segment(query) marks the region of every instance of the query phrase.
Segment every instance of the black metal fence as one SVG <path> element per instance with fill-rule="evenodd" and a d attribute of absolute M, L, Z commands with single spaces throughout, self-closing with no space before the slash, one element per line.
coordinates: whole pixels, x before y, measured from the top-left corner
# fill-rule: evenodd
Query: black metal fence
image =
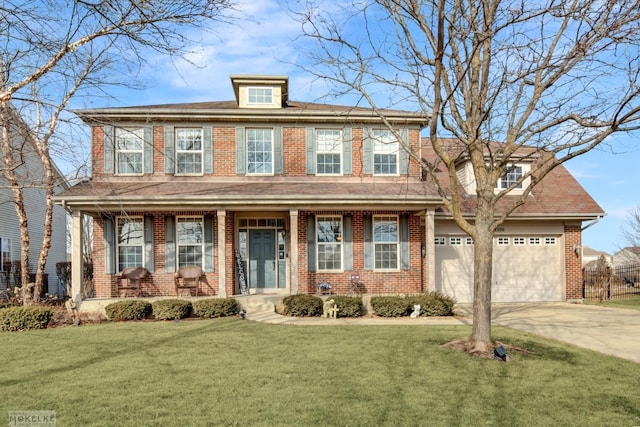
<path fill-rule="evenodd" d="M 640 296 L 640 264 L 630 264 L 613 267 L 606 265 L 599 265 L 589 268 L 583 268 L 583 298 L 587 300 L 594 300 L 598 301 L 616 299 L 634 296 Z"/>

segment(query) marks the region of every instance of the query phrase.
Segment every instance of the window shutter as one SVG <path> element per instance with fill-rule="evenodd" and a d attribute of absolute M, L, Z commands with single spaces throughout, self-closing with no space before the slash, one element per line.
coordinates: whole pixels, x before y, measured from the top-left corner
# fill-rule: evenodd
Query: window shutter
<path fill-rule="evenodd" d="M 103 226 L 105 249 L 105 274 L 115 274 L 115 237 L 114 222 L 113 218 L 106 217 L 103 222 Z"/>
<path fill-rule="evenodd" d="M 176 253 L 175 230 L 175 216 L 166 216 L 165 219 L 165 272 L 176 272 Z"/>
<path fill-rule="evenodd" d="M 373 174 L 373 146 L 372 131 L 370 128 L 364 129 L 365 135 L 363 143 L 364 144 L 363 151 L 363 174 Z"/>
<path fill-rule="evenodd" d="M 149 215 L 144 215 L 144 266 L 149 272 L 153 272 L 154 268 L 154 246 L 153 223 L 153 216 Z"/>
<path fill-rule="evenodd" d="M 244 133 L 244 127 L 236 127 L 236 173 L 243 176 L 246 172 L 245 161 Z"/>
<path fill-rule="evenodd" d="M 212 127 L 207 126 L 203 128 L 203 139 L 204 173 L 207 174 L 212 174 L 214 170 L 213 167 L 213 144 Z"/>
<path fill-rule="evenodd" d="M 349 175 L 353 173 L 352 170 L 352 128 L 345 128 L 343 135 L 343 174 Z"/>
<path fill-rule="evenodd" d="M 352 219 L 352 215 L 349 214 L 344 216 L 344 243 L 343 247 L 344 253 L 344 264 L 343 269 L 347 271 L 349 270 L 353 270 L 353 234 Z"/>
<path fill-rule="evenodd" d="M 316 145 L 314 140 L 315 130 L 314 128 L 306 128 L 306 174 L 316 174 Z"/>
<path fill-rule="evenodd" d="M 373 270 L 374 268 L 373 231 L 373 219 L 371 215 L 365 215 L 363 219 L 364 224 L 364 266 L 365 270 Z"/>
<path fill-rule="evenodd" d="M 410 252 L 409 229 L 409 215 L 401 215 L 400 218 L 400 242 L 401 270 L 410 270 Z"/>
<path fill-rule="evenodd" d="M 400 131 L 403 142 L 401 142 L 400 147 L 399 157 L 400 165 L 400 175 L 407 175 L 409 172 L 409 152 L 408 129 L 405 128 Z"/>
<path fill-rule="evenodd" d="M 206 214 L 204 217 L 204 241 L 205 245 L 204 252 L 204 268 L 205 272 L 213 272 L 214 270 L 214 219 L 212 214 Z"/>
<path fill-rule="evenodd" d="M 144 173 L 149 174 L 153 173 L 153 127 L 144 127 L 144 134 L 143 153 Z"/>
<path fill-rule="evenodd" d="M 275 127 L 274 130 L 274 155 L 275 159 L 274 166 L 274 174 L 280 175 L 283 174 L 283 127 Z"/>
<path fill-rule="evenodd" d="M 113 174 L 115 171 L 115 150 L 114 127 L 112 126 L 104 126 L 104 174 Z"/>
<path fill-rule="evenodd" d="M 174 126 L 165 126 L 164 131 L 164 144 L 165 174 L 173 174 L 175 169 L 174 160 L 175 156 L 174 143 Z"/>
<path fill-rule="evenodd" d="M 315 216 L 310 214 L 307 218 L 307 269 L 310 273 L 316 271 L 316 249 L 315 222 Z"/>

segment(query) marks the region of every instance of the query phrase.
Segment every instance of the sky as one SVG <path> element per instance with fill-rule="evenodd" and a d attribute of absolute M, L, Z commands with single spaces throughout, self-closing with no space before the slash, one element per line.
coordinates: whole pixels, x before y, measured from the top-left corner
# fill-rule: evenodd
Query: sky
<path fill-rule="evenodd" d="M 146 89 L 138 91 L 119 89 L 113 93 L 114 99 L 99 99 L 82 108 L 109 107 L 207 101 L 233 100 L 234 96 L 229 76 L 233 74 L 276 74 L 289 76 L 291 99 L 303 101 L 317 101 L 330 90 L 299 67 L 304 64 L 305 58 L 300 51 L 300 24 L 281 8 L 277 0 L 239 0 L 239 10 L 253 18 L 238 25 L 219 25 L 207 44 L 189 58 L 193 64 L 183 61 L 174 64 L 163 57 L 151 58 L 149 66 L 140 73 L 146 77 Z M 607 213 L 604 218 L 592 224 L 584 223 L 583 245 L 612 254 L 626 246 L 621 231 L 631 210 L 640 205 L 640 191 L 637 186 L 640 181 L 640 144 L 636 143 L 639 135 L 618 137 L 611 144 L 612 148 L 595 150 L 570 161 L 564 165 Z M 324 101 L 339 104 L 353 104 L 353 99 L 342 99 Z"/>

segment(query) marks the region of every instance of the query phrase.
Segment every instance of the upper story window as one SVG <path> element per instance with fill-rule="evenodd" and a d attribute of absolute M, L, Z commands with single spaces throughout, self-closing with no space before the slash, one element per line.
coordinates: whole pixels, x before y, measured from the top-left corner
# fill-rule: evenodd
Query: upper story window
<path fill-rule="evenodd" d="M 118 271 L 122 271 L 129 267 L 138 267 L 143 266 L 144 232 L 143 221 L 143 217 L 119 217 L 117 220 L 117 249 Z"/>
<path fill-rule="evenodd" d="M 373 159 L 374 175 L 397 175 L 398 171 L 399 143 L 391 131 L 387 130 L 373 130 Z"/>
<path fill-rule="evenodd" d="M 177 217 L 176 228 L 178 263 L 178 268 L 185 266 L 197 265 L 203 267 L 204 249 L 204 236 L 203 217 L 198 216 L 196 217 Z"/>
<path fill-rule="evenodd" d="M 262 104 L 271 105 L 273 102 L 273 88 L 269 87 L 247 87 L 248 104 Z"/>
<path fill-rule="evenodd" d="M 342 173 L 341 166 L 342 161 L 341 161 L 343 149 L 343 138 L 341 130 L 325 130 L 317 129 L 316 134 L 317 145 L 316 152 L 316 158 L 317 162 L 316 169 L 316 174 L 328 174 L 337 175 Z"/>
<path fill-rule="evenodd" d="M 202 132 L 202 128 L 175 128 L 176 154 L 176 174 L 181 175 L 199 175 L 203 173 L 203 155 Z"/>
<path fill-rule="evenodd" d="M 397 216 L 374 216 L 373 221 L 373 237 L 375 260 L 375 269 L 398 269 L 399 263 L 399 225 Z"/>
<path fill-rule="evenodd" d="M 125 175 L 128 174 L 143 174 L 143 162 L 144 128 L 129 129 L 125 128 L 116 128 L 115 139 L 116 137 L 116 157 L 117 173 Z"/>
<path fill-rule="evenodd" d="M 316 226 L 318 261 L 318 270 L 342 270 L 342 252 L 343 236 L 342 217 L 338 216 L 318 216 Z"/>
<path fill-rule="evenodd" d="M 273 174 L 273 129 L 248 129 L 246 134 L 247 142 L 246 157 L 247 155 L 247 174 Z"/>
<path fill-rule="evenodd" d="M 522 179 L 523 173 L 523 167 L 518 165 L 513 165 L 507 169 L 505 173 L 498 181 L 496 185 L 496 189 L 506 189 L 516 184 L 518 180 Z M 523 189 L 523 183 L 521 182 L 514 187 L 516 189 Z"/>

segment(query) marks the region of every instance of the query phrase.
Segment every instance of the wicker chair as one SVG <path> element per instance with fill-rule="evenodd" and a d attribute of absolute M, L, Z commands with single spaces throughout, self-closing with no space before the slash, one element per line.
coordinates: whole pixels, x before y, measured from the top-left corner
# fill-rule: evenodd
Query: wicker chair
<path fill-rule="evenodd" d="M 133 296 L 138 297 L 140 292 L 141 280 L 148 276 L 149 272 L 143 267 L 130 267 L 125 269 L 115 277 L 117 278 L 118 297 L 124 290 L 124 297 L 131 291 L 133 292 Z"/>
<path fill-rule="evenodd" d="M 199 296 L 198 295 L 199 286 L 202 281 L 203 271 L 200 266 L 186 266 L 180 268 L 175 274 L 174 279 L 176 296 L 178 296 L 181 289 L 188 289 L 191 295 L 191 289 L 195 289 L 195 296 Z"/>

